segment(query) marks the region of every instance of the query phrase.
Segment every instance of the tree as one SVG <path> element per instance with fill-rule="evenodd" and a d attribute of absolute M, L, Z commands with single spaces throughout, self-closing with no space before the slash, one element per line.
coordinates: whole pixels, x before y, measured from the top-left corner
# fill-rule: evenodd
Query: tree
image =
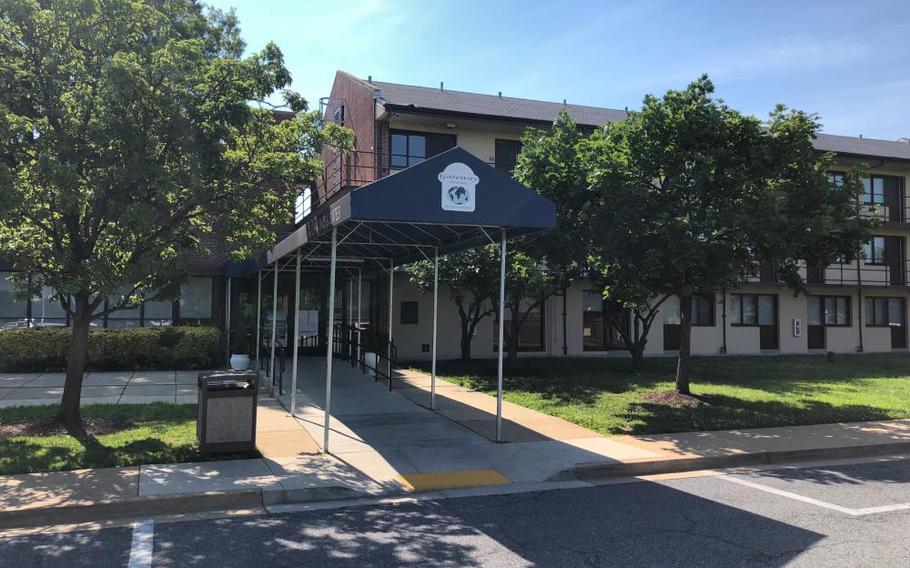
<path fill-rule="evenodd" d="M 481 247 L 451 253 L 439 258 L 439 285 L 448 288 L 448 293 L 458 309 L 460 328 L 460 348 L 462 360 L 470 360 L 471 356 L 472 341 L 477 327 L 482 320 L 493 313 L 492 302 L 493 297 L 498 295 L 499 270 L 500 266 L 497 249 L 493 247 Z M 407 268 L 411 281 L 424 293 L 432 293 L 434 281 L 433 262 L 421 261 L 411 264 Z"/>
<path fill-rule="evenodd" d="M 214 240 L 235 258 L 247 257 L 274 241 L 274 227 L 290 221 L 296 183 L 314 179 L 322 167 L 317 155 L 326 141 L 350 146 L 350 134 L 334 128 L 321 130 L 316 113 L 305 113 L 306 101 L 287 88 L 292 80 L 274 43 L 247 57 L 234 14 L 208 10 L 194 1 L 62 0 L 51 3 L 32 0 L 5 0 L 0 7 L 0 71 L 4 87 L 0 93 L 0 176 L 3 210 L 0 220 L 0 253 L 31 278 L 31 287 L 51 286 L 72 321 L 72 337 L 59 420 L 77 424 L 90 321 L 105 314 L 105 300 L 116 293 L 106 312 L 160 296 L 186 275 L 185 250 L 205 250 L 205 240 Z M 278 90 L 283 90 L 284 106 L 275 107 L 266 101 Z M 286 120 L 276 120 L 277 108 L 287 108 Z"/>
<path fill-rule="evenodd" d="M 858 172 L 852 172 L 843 187 L 833 187 L 828 175 L 834 156 L 817 152 L 811 143 L 821 128 L 816 116 L 778 106 L 765 124 L 741 114 L 712 97 L 713 83 L 704 75 L 682 91 L 669 91 L 661 98 L 646 96 L 642 109 L 588 138 L 589 182 L 601 192 L 597 215 L 593 216 L 594 251 L 609 295 L 630 294 L 632 306 L 671 294 L 679 297 L 681 326 L 680 349 L 676 377 L 676 391 L 688 395 L 692 296 L 740 286 L 757 273 L 757 259 L 774 263 L 783 280 L 797 293 L 806 289 L 799 272 L 800 261 L 822 264 L 855 258 L 862 242 L 868 238 L 873 222 L 859 213 L 858 197 L 861 187 Z"/>

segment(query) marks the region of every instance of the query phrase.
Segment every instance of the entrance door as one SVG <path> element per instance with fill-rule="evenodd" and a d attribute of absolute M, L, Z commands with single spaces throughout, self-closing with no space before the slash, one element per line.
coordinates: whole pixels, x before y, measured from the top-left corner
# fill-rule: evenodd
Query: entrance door
<path fill-rule="evenodd" d="M 888 266 L 889 272 L 889 284 L 892 286 L 901 286 L 905 283 L 904 266 L 903 237 L 896 237 L 888 236 L 884 238 L 884 254 L 883 262 Z"/>
<path fill-rule="evenodd" d="M 758 297 L 758 322 L 760 337 L 760 350 L 775 350 L 779 349 L 778 317 L 777 316 L 777 295 L 760 294 Z"/>
<path fill-rule="evenodd" d="M 894 176 L 884 176 L 884 204 L 886 205 L 888 214 L 888 221 L 899 223 L 904 221 L 904 216 L 903 193 L 901 185 L 901 178 Z"/>
<path fill-rule="evenodd" d="M 902 349 L 907 347 L 907 340 L 905 310 L 905 300 L 902 298 L 889 298 L 888 303 L 889 316 L 888 316 L 891 333 L 891 349 Z"/>

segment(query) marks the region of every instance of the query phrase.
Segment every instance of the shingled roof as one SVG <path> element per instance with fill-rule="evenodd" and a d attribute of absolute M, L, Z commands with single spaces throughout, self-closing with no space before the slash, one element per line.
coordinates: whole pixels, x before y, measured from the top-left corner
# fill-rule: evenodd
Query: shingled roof
<path fill-rule="evenodd" d="M 417 111 L 447 113 L 480 116 L 535 122 L 552 123 L 564 108 L 579 125 L 596 126 L 623 119 L 627 113 L 623 110 L 475 93 L 445 89 L 415 86 L 371 80 L 370 85 L 380 90 L 379 94 L 387 107 L 410 109 Z M 910 143 L 903 141 L 894 141 L 826 134 L 820 134 L 814 143 L 816 149 L 847 155 L 887 159 L 910 160 Z"/>
<path fill-rule="evenodd" d="M 847 155 L 864 156 L 888 159 L 910 160 L 910 143 L 902 141 L 892 141 L 826 134 L 820 134 L 814 144 L 817 149 Z"/>
<path fill-rule="evenodd" d="M 559 103 L 511 97 L 473 93 L 444 89 L 414 86 L 375 81 L 370 84 L 379 89 L 386 106 L 409 108 L 422 111 L 455 113 L 551 123 L 557 118 L 560 111 L 565 109 L 579 125 L 596 126 L 623 119 L 626 115 L 626 111 L 580 105 Z"/>

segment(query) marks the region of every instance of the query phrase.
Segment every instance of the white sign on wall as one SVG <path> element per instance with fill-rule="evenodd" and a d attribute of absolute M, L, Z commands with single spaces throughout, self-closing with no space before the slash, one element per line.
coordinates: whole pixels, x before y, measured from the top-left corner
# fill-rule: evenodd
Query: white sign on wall
<path fill-rule="evenodd" d="M 476 186 L 479 180 L 470 167 L 460 162 L 455 162 L 448 165 L 438 176 L 441 186 L 441 206 L 444 211 L 474 212 L 476 203 Z"/>
<path fill-rule="evenodd" d="M 801 318 L 793 318 L 792 323 L 792 331 L 793 337 L 801 337 L 802 333 Z"/>
<path fill-rule="evenodd" d="M 298 313 L 298 336 L 308 337 L 318 335 L 318 324 L 319 314 L 318 310 L 300 310 Z"/>

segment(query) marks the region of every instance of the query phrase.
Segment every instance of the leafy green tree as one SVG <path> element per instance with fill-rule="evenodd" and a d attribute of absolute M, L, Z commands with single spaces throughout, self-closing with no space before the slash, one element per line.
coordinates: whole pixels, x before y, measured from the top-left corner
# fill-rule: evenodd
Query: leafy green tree
<path fill-rule="evenodd" d="M 521 330 L 532 313 L 543 306 L 547 299 L 566 285 L 561 272 L 550 270 L 545 261 L 538 256 L 533 256 L 521 247 L 521 243 L 507 255 L 505 286 L 505 311 L 509 320 L 504 329 L 504 338 L 509 364 L 513 364 L 517 360 Z M 497 275 L 496 292 L 492 299 L 494 315 L 498 319 L 499 309 L 499 288 Z M 491 245 L 490 250 L 499 258 L 499 248 Z"/>
<path fill-rule="evenodd" d="M 498 295 L 498 286 L 500 270 L 498 251 L 495 247 L 480 247 L 472 249 L 454 252 L 439 258 L 439 286 L 447 289 L 449 297 L 455 304 L 458 310 L 460 327 L 460 351 L 462 360 L 471 360 L 472 341 L 477 327 L 482 320 L 494 313 L 492 303 L 494 296 Z M 432 293 L 434 280 L 433 263 L 427 260 L 411 264 L 406 268 L 412 282 L 424 293 Z"/>
<path fill-rule="evenodd" d="M 632 309 L 670 294 L 680 297 L 681 338 L 675 390 L 688 395 L 692 296 L 740 287 L 757 272 L 757 260 L 774 262 L 783 280 L 797 292 L 806 290 L 798 269 L 801 261 L 819 265 L 856 257 L 862 242 L 868 238 L 873 222 L 861 214 L 858 199 L 861 188 L 858 172 L 851 173 L 843 187 L 833 187 L 828 175 L 834 156 L 817 152 L 811 143 L 821 127 L 815 116 L 777 106 L 765 124 L 730 108 L 712 96 L 714 87 L 705 75 L 681 91 L 669 91 L 661 98 L 646 96 L 642 109 L 588 138 L 589 181 L 600 193 L 597 215 L 592 216 L 593 255 L 597 258 L 608 296 L 629 296 Z"/>
<path fill-rule="evenodd" d="M 77 423 L 90 322 L 105 313 L 160 296 L 186 275 L 185 251 L 207 251 L 203 243 L 214 242 L 237 259 L 248 256 L 274 241 L 274 227 L 290 221 L 296 183 L 314 179 L 321 169 L 319 150 L 327 141 L 350 147 L 350 133 L 332 128 L 321 130 L 317 114 L 305 113 L 306 101 L 287 88 L 292 80 L 274 43 L 246 57 L 235 15 L 206 9 L 193 0 L 145 1 L 115 0 L 1 0 L 0 5 L 0 178 L 3 210 L 0 216 L 0 254 L 18 269 L 32 274 L 31 287 L 51 286 L 72 321 L 72 338 L 59 417 L 65 423 Z M 266 101 L 280 90 L 286 104 L 275 108 Z M 288 111 L 277 120 L 276 108 Z"/>

